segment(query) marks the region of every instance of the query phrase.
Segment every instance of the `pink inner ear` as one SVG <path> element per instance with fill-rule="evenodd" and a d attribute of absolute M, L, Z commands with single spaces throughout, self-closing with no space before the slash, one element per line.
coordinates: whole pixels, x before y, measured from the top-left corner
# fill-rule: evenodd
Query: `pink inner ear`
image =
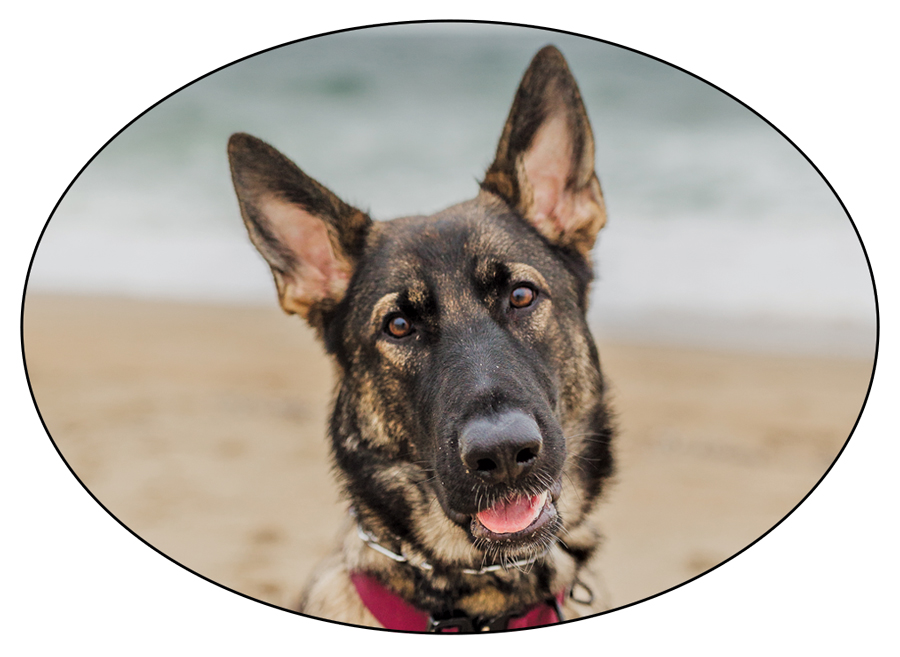
<path fill-rule="evenodd" d="M 289 285 L 292 289 L 284 291 L 294 296 L 299 304 L 308 305 L 328 297 L 338 298 L 344 290 L 349 279 L 349 269 L 347 264 L 336 257 L 324 222 L 296 205 L 273 198 L 266 198 L 260 204 L 260 208 L 275 236 L 293 255 L 298 264 L 295 271 L 288 273 Z"/>
<path fill-rule="evenodd" d="M 525 154 L 523 160 L 526 176 L 532 189 L 533 199 L 530 219 L 539 224 L 546 224 L 556 232 L 562 232 L 568 228 L 574 213 L 571 196 L 566 189 L 566 183 L 571 171 L 572 161 L 572 145 L 567 121 L 565 115 L 558 115 L 545 122 L 536 134 L 529 149 Z"/>

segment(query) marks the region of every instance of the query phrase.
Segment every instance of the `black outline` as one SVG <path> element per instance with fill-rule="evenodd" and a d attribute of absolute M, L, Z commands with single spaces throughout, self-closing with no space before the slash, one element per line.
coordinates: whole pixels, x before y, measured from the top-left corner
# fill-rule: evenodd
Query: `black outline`
<path fill-rule="evenodd" d="M 124 131 L 150 111 L 171 97 L 199 81 L 229 67 L 256 56 L 297 43 L 342 33 L 389 26 L 435 24 L 497 25 L 525 28 L 573 36 L 609 45 L 641 55 L 684 73 L 710 86 L 747 109 L 764 122 L 797 150 L 823 180 L 839 203 L 854 231 L 864 255 L 869 272 L 875 305 L 876 332 L 871 377 L 860 411 L 847 439 L 825 472 L 805 496 L 782 518 L 758 538 L 728 558 L 694 577 L 648 597 L 602 612 L 581 618 L 563 621 L 560 625 L 598 617 L 634 606 L 666 594 L 688 584 L 728 563 L 752 547 L 772 532 L 797 510 L 823 481 L 840 458 L 854 434 L 867 404 L 876 373 L 880 341 L 880 314 L 877 289 L 870 259 L 857 227 L 843 201 L 825 176 L 803 151 L 777 127 L 745 103 L 723 89 L 699 76 L 655 56 L 610 41 L 565 30 L 518 23 L 480 20 L 445 19 L 431 20 L 420 20 L 379 23 L 336 30 L 294 40 L 270 47 L 240 58 L 213 70 L 181 86 L 143 111 L 114 134 L 82 167 L 58 199 L 41 231 L 28 266 L 23 291 L 20 315 L 20 343 L 24 370 L 33 404 L 44 430 L 61 459 L 78 482 L 97 504 L 111 517 L 136 538 L 160 555 L 199 578 L 239 596 L 263 605 L 298 616 L 350 628 L 417 635 L 423 633 L 367 627 L 308 615 L 263 601 L 218 583 L 182 564 L 153 546 L 133 531 L 106 508 L 80 479 L 63 456 L 45 423 L 34 394 L 27 366 L 24 341 L 24 315 L 28 284 L 35 256 L 48 226 L 60 204 L 71 188 L 97 156 Z M 520 628 L 504 632 L 519 632 L 537 628 Z"/>

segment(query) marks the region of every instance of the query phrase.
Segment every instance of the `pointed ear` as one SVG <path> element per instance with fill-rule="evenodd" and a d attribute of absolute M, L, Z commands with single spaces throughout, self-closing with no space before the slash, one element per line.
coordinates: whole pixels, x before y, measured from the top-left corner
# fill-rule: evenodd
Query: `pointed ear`
<path fill-rule="evenodd" d="M 553 243 L 573 248 L 586 257 L 606 219 L 606 211 L 598 179 L 594 171 L 594 141 L 587 115 L 576 83 L 562 54 L 553 46 L 545 46 L 533 59 L 520 84 L 498 146 L 495 160 L 486 173 L 482 188 L 501 197 Z"/>
<path fill-rule="evenodd" d="M 296 313 L 321 330 L 324 314 L 342 299 L 354 269 L 362 251 L 371 220 L 366 214 L 346 204 L 320 184 L 305 174 L 286 157 L 264 142 L 247 134 L 237 133 L 229 139 L 228 150 L 232 176 L 242 216 L 251 240 L 272 269 L 282 308 L 288 313 Z"/>

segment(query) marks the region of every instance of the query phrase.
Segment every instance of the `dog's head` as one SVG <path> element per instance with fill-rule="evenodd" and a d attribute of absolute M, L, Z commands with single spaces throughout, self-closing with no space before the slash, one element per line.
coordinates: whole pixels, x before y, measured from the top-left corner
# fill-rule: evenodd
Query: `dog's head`
<path fill-rule="evenodd" d="M 235 134 L 228 145 L 233 178 L 250 238 L 271 267 L 283 310 L 301 315 L 317 330 L 342 372 L 330 427 L 336 465 L 346 491 L 364 523 L 377 533 L 388 532 L 436 563 L 465 564 L 516 559 L 541 553 L 562 533 L 579 525 L 610 470 L 609 429 L 598 359 L 585 319 L 591 272 L 590 251 L 606 215 L 594 164 L 593 136 L 577 86 L 560 52 L 550 46 L 537 53 L 518 89 L 493 162 L 476 198 L 433 215 L 377 222 L 343 202 L 270 146 L 248 135 Z"/>

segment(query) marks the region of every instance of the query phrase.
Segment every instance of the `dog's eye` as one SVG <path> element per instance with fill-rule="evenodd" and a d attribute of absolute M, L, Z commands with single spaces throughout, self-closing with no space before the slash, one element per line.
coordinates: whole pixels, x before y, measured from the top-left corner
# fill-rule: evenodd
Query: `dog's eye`
<path fill-rule="evenodd" d="M 402 315 L 396 314 L 388 317 L 385 327 L 385 331 L 394 338 L 402 338 L 410 335 L 413 331 L 413 327 L 410 321 Z"/>
<path fill-rule="evenodd" d="M 536 292 L 530 286 L 520 285 L 512 290 L 509 297 L 510 305 L 515 308 L 525 308 L 533 304 L 536 297 Z"/>

